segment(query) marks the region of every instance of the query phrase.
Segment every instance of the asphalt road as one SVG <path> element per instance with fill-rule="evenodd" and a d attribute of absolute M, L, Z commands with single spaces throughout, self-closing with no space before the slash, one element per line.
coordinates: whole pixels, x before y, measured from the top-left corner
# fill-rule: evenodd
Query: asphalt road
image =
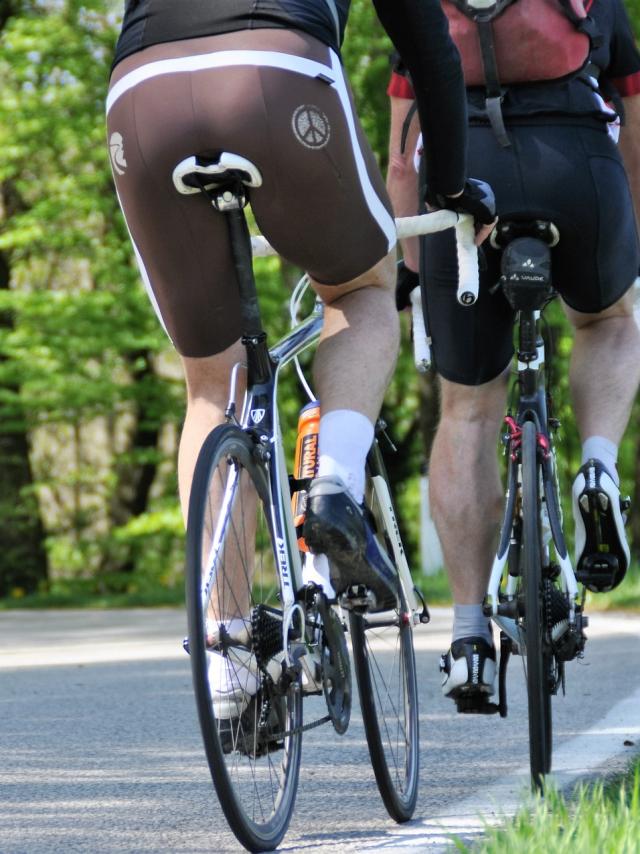
<path fill-rule="evenodd" d="M 188 659 L 179 646 L 185 628 L 182 612 L 168 610 L 11 612 L 0 613 L 0 853 L 9 854 L 52 854 L 56 852 L 223 852 L 240 850 L 218 807 L 202 751 L 191 689 Z M 420 629 L 416 637 L 421 703 L 421 792 L 415 820 L 401 827 L 388 820 L 375 786 L 357 707 L 347 735 L 339 739 L 327 726 L 305 734 L 301 777 L 296 811 L 282 850 L 300 852 L 443 850 L 451 831 L 471 840 L 481 829 L 480 811 L 488 818 L 510 810 L 526 789 L 528 753 L 524 685 L 519 659 L 512 659 L 508 719 L 457 716 L 439 691 L 438 656 L 448 646 L 449 611 L 437 610 L 431 625 Z M 584 662 L 568 666 L 567 696 L 554 702 L 555 762 L 561 786 L 592 773 L 608 773 L 622 767 L 640 747 L 640 617 L 593 615 Z"/>

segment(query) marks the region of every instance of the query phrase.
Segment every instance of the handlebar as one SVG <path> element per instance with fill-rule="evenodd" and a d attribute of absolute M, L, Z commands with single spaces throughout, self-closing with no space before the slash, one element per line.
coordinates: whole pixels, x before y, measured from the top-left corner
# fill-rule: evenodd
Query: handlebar
<path fill-rule="evenodd" d="M 455 228 L 459 275 L 458 280 L 457 299 L 462 305 L 469 306 L 474 304 L 478 295 L 479 279 L 478 272 L 477 249 L 474 242 L 475 232 L 473 218 L 467 214 L 460 214 L 447 210 L 440 210 L 412 217 L 404 217 L 395 219 L 397 235 L 399 239 L 417 236 Z M 259 235 L 251 238 L 253 257 L 265 257 L 278 254 L 263 236 Z"/>
<path fill-rule="evenodd" d="M 398 239 L 403 239 L 455 228 L 458 263 L 458 278 L 457 299 L 462 306 L 471 306 L 476 302 L 479 288 L 478 255 L 474 240 L 475 230 L 473 218 L 467 214 L 460 214 L 447 210 L 440 210 L 429 213 L 410 217 L 402 217 L 395 220 Z M 411 294 L 411 301 L 413 325 L 414 358 L 417 369 L 421 372 L 426 372 L 431 362 L 430 341 L 425 325 L 420 291 L 417 287 Z M 276 255 L 276 251 L 261 234 L 251 238 L 253 257 L 266 257 Z"/>

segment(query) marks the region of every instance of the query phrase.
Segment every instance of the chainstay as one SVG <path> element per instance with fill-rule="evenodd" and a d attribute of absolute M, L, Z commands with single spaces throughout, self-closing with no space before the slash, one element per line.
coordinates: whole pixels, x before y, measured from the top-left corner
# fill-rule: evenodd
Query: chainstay
<path fill-rule="evenodd" d="M 330 714 L 304 725 L 292 729 L 279 732 L 271 735 L 262 739 L 263 742 L 270 743 L 274 741 L 278 741 L 290 736 L 316 728 L 330 721 L 331 719 Z"/>

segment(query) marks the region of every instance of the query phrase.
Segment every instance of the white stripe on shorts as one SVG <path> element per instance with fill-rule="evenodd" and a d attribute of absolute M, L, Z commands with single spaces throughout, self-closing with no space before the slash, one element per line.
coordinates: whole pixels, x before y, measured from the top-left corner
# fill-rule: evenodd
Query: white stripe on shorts
<path fill-rule="evenodd" d="M 334 52 L 330 50 L 332 61 L 333 72 L 336 78 L 333 84 L 340 98 L 348 125 L 353 150 L 360 181 L 366 202 L 373 217 L 387 238 L 389 252 L 393 249 L 397 242 L 396 227 L 393 217 L 389 214 L 376 192 L 371 182 L 359 144 L 350 100 L 340 61 Z"/>
<path fill-rule="evenodd" d="M 118 192 L 116 186 L 116 194 L 123 216 L 132 246 L 142 280 L 148 297 L 155 313 L 167 336 L 172 340 L 163 318 L 145 265 L 141 255 L 131 233 Z M 114 176 L 114 185 L 115 183 L 115 174 Z"/>
<path fill-rule="evenodd" d="M 329 66 L 309 59 L 272 51 L 227 50 L 205 54 L 154 61 L 138 68 L 121 78 L 110 90 L 106 102 L 107 115 L 117 99 L 127 91 L 142 82 L 154 77 L 167 74 L 239 66 L 260 66 L 280 68 L 315 78 L 320 75 L 331 78 L 332 70 Z"/>

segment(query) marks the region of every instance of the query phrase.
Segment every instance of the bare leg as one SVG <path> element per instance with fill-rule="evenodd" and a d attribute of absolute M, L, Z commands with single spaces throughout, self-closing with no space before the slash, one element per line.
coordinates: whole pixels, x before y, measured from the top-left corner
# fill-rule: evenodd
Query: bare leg
<path fill-rule="evenodd" d="M 186 523 L 189 496 L 195 463 L 201 447 L 206 437 L 213 428 L 223 423 L 225 419 L 224 412 L 228 401 L 230 374 L 234 364 L 245 361 L 245 350 L 239 341 L 222 352 L 207 358 L 192 358 L 182 357 L 187 389 L 187 409 L 180 444 L 178 458 L 178 470 L 179 490 L 183 515 Z M 245 372 L 239 371 L 238 404 L 244 391 Z"/>
<path fill-rule="evenodd" d="M 507 387 L 506 374 L 488 383 L 473 388 L 441 379 L 441 418 L 434 442 L 430 463 L 430 499 L 433 516 L 441 542 L 446 566 L 455 604 L 462 605 L 481 603 L 485 594 L 493 556 L 500 515 L 502 493 L 497 452 L 497 438 L 504 411 Z"/>
<path fill-rule="evenodd" d="M 354 410 L 363 414 L 373 423 L 378 415 L 384 395 L 395 365 L 399 343 L 399 324 L 394 295 L 395 277 L 395 253 L 391 253 L 368 272 L 348 283 L 332 286 L 313 283 L 313 287 L 325 303 L 325 315 L 323 331 L 314 362 L 314 376 L 323 413 L 340 409 Z"/>
<path fill-rule="evenodd" d="M 570 366 L 570 383 L 576 419 L 582 441 L 591 436 L 601 436 L 618 445 L 626 428 L 640 380 L 640 331 L 634 317 L 632 290 L 620 300 L 600 314 L 586 314 L 577 312 L 565 306 L 566 315 L 576 330 Z"/>

